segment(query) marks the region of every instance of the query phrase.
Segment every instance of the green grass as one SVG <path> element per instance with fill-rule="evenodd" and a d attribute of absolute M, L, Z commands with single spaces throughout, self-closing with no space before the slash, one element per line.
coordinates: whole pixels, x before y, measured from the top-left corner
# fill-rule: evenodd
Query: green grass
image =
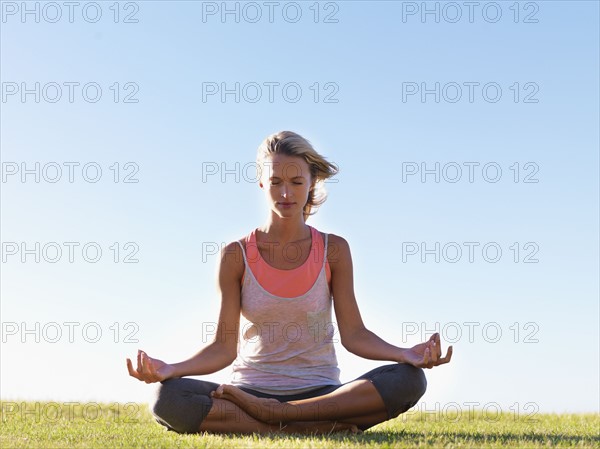
<path fill-rule="evenodd" d="M 600 414 L 541 414 L 517 416 L 511 413 L 495 414 L 463 411 L 460 415 L 411 412 L 375 427 L 359 435 L 342 435 L 316 436 L 273 434 L 269 435 L 212 435 L 208 434 L 182 435 L 167 431 L 155 421 L 145 404 L 95 404 L 71 405 L 67 403 L 2 401 L 1 408 L 0 448 L 199 448 L 211 447 L 226 448 L 325 448 L 329 449 L 366 447 L 397 448 L 546 448 L 553 447 L 600 448 Z"/>

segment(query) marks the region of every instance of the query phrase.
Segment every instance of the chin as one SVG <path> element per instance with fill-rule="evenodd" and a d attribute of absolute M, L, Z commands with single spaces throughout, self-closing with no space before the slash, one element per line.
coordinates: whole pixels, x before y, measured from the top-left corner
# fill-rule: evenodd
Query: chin
<path fill-rule="evenodd" d="M 300 215 L 298 211 L 296 210 L 275 210 L 276 214 L 281 218 L 292 218 L 298 215 Z"/>

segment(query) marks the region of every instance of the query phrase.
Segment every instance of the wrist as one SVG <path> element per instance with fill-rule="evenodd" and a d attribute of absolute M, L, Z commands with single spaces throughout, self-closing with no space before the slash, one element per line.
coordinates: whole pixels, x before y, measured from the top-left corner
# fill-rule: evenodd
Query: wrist
<path fill-rule="evenodd" d="M 182 363 L 177 363 L 173 364 L 168 364 L 168 367 L 165 374 L 167 375 L 166 379 L 178 377 L 182 377 L 186 376 L 185 368 L 182 365 Z"/>
<path fill-rule="evenodd" d="M 398 363 L 407 363 L 406 360 L 406 356 L 405 354 L 407 349 L 403 348 L 398 348 L 398 350 L 396 353 L 395 361 Z"/>

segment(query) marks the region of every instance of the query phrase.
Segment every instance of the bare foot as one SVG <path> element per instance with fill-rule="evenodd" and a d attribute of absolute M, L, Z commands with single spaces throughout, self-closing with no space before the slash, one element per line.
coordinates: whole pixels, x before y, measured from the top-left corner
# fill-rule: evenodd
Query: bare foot
<path fill-rule="evenodd" d="M 218 387 L 215 391 L 211 392 L 211 395 L 216 398 L 228 400 L 236 404 L 251 416 L 260 421 L 272 424 L 274 423 L 294 421 L 299 416 L 295 416 L 291 409 L 295 409 L 293 405 L 288 403 L 283 403 L 273 398 L 260 398 L 245 392 L 237 387 L 231 385 L 223 384 Z"/>

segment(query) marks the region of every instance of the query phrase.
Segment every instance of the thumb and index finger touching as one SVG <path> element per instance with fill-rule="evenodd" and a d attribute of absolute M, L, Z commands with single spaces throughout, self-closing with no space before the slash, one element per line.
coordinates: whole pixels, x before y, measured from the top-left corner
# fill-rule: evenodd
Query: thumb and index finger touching
<path fill-rule="evenodd" d="M 449 362 L 452 356 L 453 351 L 453 347 L 451 345 L 448 347 L 446 355 L 442 358 L 442 351 L 441 346 L 440 335 L 437 331 L 436 333 L 432 335 L 429 341 L 434 345 L 436 349 L 432 348 L 436 353 L 435 360 L 435 366 L 447 363 Z"/>
<path fill-rule="evenodd" d="M 151 363 L 146 353 L 142 350 L 138 350 L 137 359 L 137 366 L 134 370 L 131 359 L 127 358 L 126 361 L 129 374 L 133 377 L 139 380 L 144 381 L 143 372 L 148 370 L 148 368 L 151 368 Z"/>
<path fill-rule="evenodd" d="M 442 352 L 440 338 L 440 334 L 437 332 L 431 336 L 427 342 L 427 347 L 424 352 L 423 357 L 423 364 L 429 368 L 450 362 L 453 352 L 453 347 L 451 346 L 448 347 L 446 355 L 442 358 Z"/>

